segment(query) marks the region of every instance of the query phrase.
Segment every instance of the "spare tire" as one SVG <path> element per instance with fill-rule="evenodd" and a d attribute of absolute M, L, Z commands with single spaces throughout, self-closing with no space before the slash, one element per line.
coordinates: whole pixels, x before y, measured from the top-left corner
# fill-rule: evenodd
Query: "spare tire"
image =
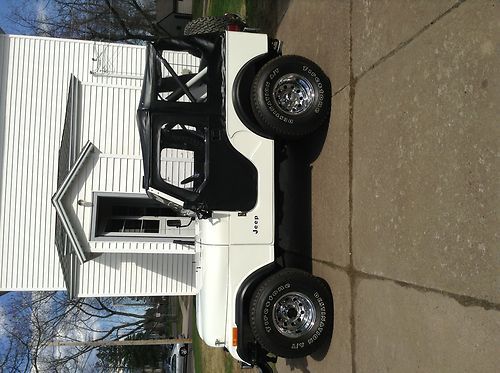
<path fill-rule="evenodd" d="M 331 84 L 329 79 L 317 64 L 301 56 L 288 55 L 275 58 L 264 65 L 259 71 L 254 79 L 252 87 L 252 110 L 261 127 L 269 133 L 278 137 L 288 139 L 296 139 L 312 133 L 328 121 L 331 107 Z"/>
<path fill-rule="evenodd" d="M 184 35 L 195 35 L 211 33 L 217 32 L 221 32 L 225 31 L 229 22 L 229 18 L 222 16 L 209 16 L 195 19 L 189 22 L 186 26 L 184 30 Z"/>

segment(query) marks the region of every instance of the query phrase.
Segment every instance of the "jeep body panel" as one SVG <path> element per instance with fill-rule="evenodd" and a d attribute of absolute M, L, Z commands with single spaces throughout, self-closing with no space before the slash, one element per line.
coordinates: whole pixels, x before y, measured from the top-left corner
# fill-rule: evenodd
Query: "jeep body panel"
<path fill-rule="evenodd" d="M 197 221 L 199 235 L 195 238 L 201 243 L 203 283 L 197 296 L 197 318 L 201 318 L 199 326 L 203 329 L 205 343 L 213 346 L 224 345 L 235 358 L 242 360 L 237 351 L 237 346 L 233 344 L 233 328 L 236 328 L 236 299 L 239 288 L 246 278 L 260 268 L 274 261 L 275 210 L 274 197 L 274 141 L 255 134 L 239 118 L 234 107 L 231 94 L 236 77 L 246 63 L 253 58 L 269 51 L 267 35 L 232 32 L 226 32 L 226 87 L 227 91 L 226 120 L 226 131 L 231 144 L 253 164 L 258 171 L 257 192 L 257 202 L 252 210 L 244 212 L 215 212 L 211 218 Z M 213 260 L 222 260 L 220 252 L 224 250 L 222 246 L 213 246 L 224 244 L 227 251 L 227 276 L 224 283 L 215 283 L 223 280 L 219 275 L 212 277 L 216 268 L 221 265 Z M 214 300 L 219 301 L 222 295 L 222 289 L 226 289 L 226 301 L 213 305 Z M 213 323 L 211 328 L 206 327 L 206 323 Z M 205 258 L 211 252 L 213 257 Z M 223 330 L 215 330 L 223 325 Z M 219 320 L 224 317 L 224 324 Z"/>
<path fill-rule="evenodd" d="M 182 40 L 161 41 L 154 47 L 149 47 L 143 92 L 138 112 L 138 122 L 143 152 L 145 173 L 144 188 L 151 197 L 168 204 L 176 204 L 181 214 L 195 216 L 195 242 L 199 283 L 196 301 L 197 328 L 201 338 L 210 346 L 226 347 L 235 359 L 245 361 L 238 353 L 237 343 L 233 339 L 237 325 L 236 315 L 239 289 L 248 277 L 275 260 L 275 144 L 272 139 L 259 135 L 244 123 L 236 111 L 233 92 L 238 75 L 250 61 L 260 56 L 274 56 L 277 51 L 270 51 L 267 34 L 228 32 L 197 37 L 187 37 Z M 170 84 L 169 78 L 163 78 L 158 74 L 162 68 L 161 49 L 169 47 L 197 53 L 208 68 L 206 82 L 207 100 L 199 102 L 187 102 L 167 101 L 170 97 L 176 100 L 182 93 L 172 93 L 166 100 L 157 100 L 160 90 Z M 171 142 L 175 148 L 180 143 L 188 144 L 191 149 L 204 149 L 204 155 L 201 161 L 194 156 L 194 168 L 203 176 L 194 185 L 193 190 L 184 190 L 179 186 L 168 185 L 160 176 L 160 149 Z M 188 137 L 186 126 L 195 127 Z M 185 135 L 186 141 L 176 141 Z"/>

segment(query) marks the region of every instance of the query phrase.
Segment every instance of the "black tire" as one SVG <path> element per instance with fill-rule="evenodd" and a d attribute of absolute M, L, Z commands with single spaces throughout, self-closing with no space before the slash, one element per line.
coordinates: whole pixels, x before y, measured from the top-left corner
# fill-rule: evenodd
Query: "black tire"
<path fill-rule="evenodd" d="M 186 357 L 188 354 L 188 348 L 185 346 L 184 346 L 179 349 L 179 355 L 183 357 Z"/>
<path fill-rule="evenodd" d="M 195 19 L 189 22 L 185 27 L 184 31 L 184 35 L 195 35 L 211 33 L 216 32 L 221 32 L 225 30 L 229 22 L 228 18 L 223 16 L 220 17 L 212 16 Z"/>
<path fill-rule="evenodd" d="M 255 337 L 259 344 L 266 350 L 282 357 L 289 358 L 295 358 L 309 355 L 330 341 L 332 335 L 334 312 L 331 292 L 326 282 L 303 271 L 295 269 L 283 269 L 265 280 L 257 287 L 252 297 L 250 307 L 250 324 Z M 287 310 L 283 320 L 283 310 Z"/>
<path fill-rule="evenodd" d="M 252 110 L 261 127 L 272 135 L 287 139 L 296 139 L 312 133 L 328 121 L 331 108 L 331 82 L 318 65 L 304 57 L 291 55 L 277 57 L 264 65 L 257 74 L 252 85 Z M 290 80 L 299 103 L 291 107 L 278 103 L 277 95 L 283 95 L 283 89 L 291 89 L 287 85 Z M 310 97 L 309 101 L 304 97 Z"/>

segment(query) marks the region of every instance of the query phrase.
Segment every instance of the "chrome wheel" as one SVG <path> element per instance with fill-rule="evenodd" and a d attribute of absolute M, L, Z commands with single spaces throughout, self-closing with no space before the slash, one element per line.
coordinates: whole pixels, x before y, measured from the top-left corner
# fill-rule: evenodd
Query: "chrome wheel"
<path fill-rule="evenodd" d="M 294 73 L 290 73 L 280 78 L 276 83 L 273 90 L 273 97 L 276 103 L 282 110 L 288 114 L 296 115 L 304 112 L 310 107 L 315 95 L 314 94 L 314 90 L 312 84 L 306 78 Z"/>
<path fill-rule="evenodd" d="M 311 300 L 308 297 L 301 293 L 295 292 L 290 292 L 280 297 L 274 306 L 273 311 L 273 321 L 276 328 L 281 334 L 287 337 L 296 338 L 300 337 L 312 329 L 316 320 L 316 311 Z"/>

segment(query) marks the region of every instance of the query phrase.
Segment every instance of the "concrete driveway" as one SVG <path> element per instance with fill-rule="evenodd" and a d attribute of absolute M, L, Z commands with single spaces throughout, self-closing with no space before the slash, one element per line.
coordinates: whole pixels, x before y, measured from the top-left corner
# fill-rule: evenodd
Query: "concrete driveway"
<path fill-rule="evenodd" d="M 312 169 L 312 252 L 314 272 L 328 279 L 335 294 L 335 335 L 327 352 L 305 359 L 289 360 L 279 359 L 277 372 L 498 372 L 500 365 L 500 96 L 500 2 L 483 0 L 378 0 L 292 0 L 276 34 L 285 42 L 284 53 L 304 55 L 319 63 L 331 78 L 334 88 L 333 113 L 324 146 Z"/>

